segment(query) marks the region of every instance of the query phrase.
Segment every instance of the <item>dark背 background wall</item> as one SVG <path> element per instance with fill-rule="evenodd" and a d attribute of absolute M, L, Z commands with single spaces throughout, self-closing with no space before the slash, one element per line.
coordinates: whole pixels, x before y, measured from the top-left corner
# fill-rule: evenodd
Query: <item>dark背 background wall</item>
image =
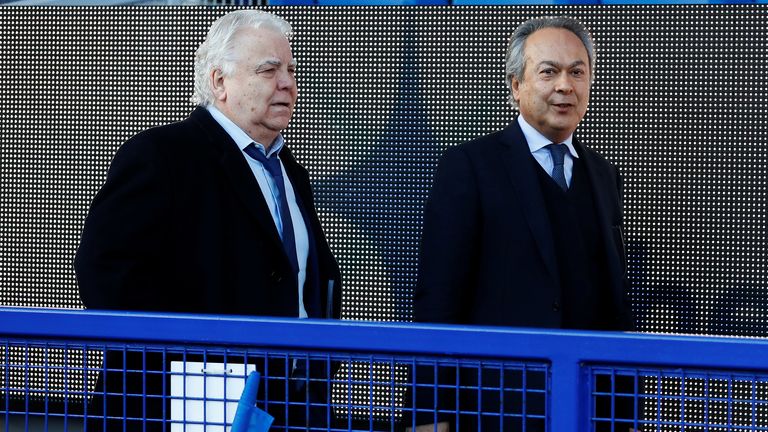
<path fill-rule="evenodd" d="M 348 319 L 410 321 L 423 207 L 439 155 L 445 148 L 504 127 L 513 117 L 503 79 L 503 59 L 508 36 L 521 21 L 534 16 L 567 14 L 581 19 L 592 31 L 598 48 L 598 67 L 589 110 L 577 135 L 619 166 L 625 178 L 625 220 L 634 313 L 645 331 L 768 336 L 766 230 L 768 155 L 768 7 L 764 5 L 636 5 L 624 6 L 399 7 L 283 7 L 267 8 L 289 20 L 297 33 L 292 44 L 298 63 L 299 101 L 292 124 L 284 135 L 312 177 L 321 218 L 345 276 L 343 316 Z M 71 263 L 88 206 L 103 180 L 113 153 L 124 140 L 143 129 L 183 118 L 191 109 L 193 55 L 211 22 L 230 9 L 195 7 L 0 7 L 0 93 L 4 96 L 0 111 L 0 305 L 81 308 Z"/>

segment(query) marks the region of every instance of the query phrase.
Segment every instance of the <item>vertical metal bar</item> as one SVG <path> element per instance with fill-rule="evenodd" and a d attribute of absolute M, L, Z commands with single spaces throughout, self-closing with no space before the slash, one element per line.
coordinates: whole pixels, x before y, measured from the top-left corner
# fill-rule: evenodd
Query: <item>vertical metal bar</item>
<path fill-rule="evenodd" d="M 682 371 L 680 381 L 681 379 L 680 390 L 680 421 L 682 425 L 686 425 L 685 415 L 687 398 L 686 395 L 686 387 L 687 381 L 686 379 L 687 375 L 685 371 Z"/>
<path fill-rule="evenodd" d="M 9 425 L 10 417 L 10 400 L 11 396 L 10 385 L 10 344 L 6 341 L 4 345 L 5 350 L 4 355 L 4 379 L 5 413 L 5 430 L 8 431 L 10 427 Z"/>
<path fill-rule="evenodd" d="M 483 372 L 483 361 L 476 362 L 477 372 L 476 374 L 477 378 L 477 413 L 476 418 L 477 430 L 482 430 L 482 425 L 483 399 L 482 394 Z"/>
<path fill-rule="evenodd" d="M 23 389 L 25 405 L 24 422 L 24 430 L 27 432 L 29 431 L 29 421 L 30 407 L 29 403 L 30 395 L 29 397 L 30 381 L 30 372 L 29 368 L 30 366 L 29 351 L 31 348 L 28 343 L 24 343 L 24 363 L 22 366 L 24 370 L 24 391 Z"/>
<path fill-rule="evenodd" d="M 223 379 L 223 392 L 222 396 L 223 412 L 223 416 L 222 420 L 223 424 L 222 428 L 227 429 L 228 409 L 229 402 L 228 397 L 228 388 L 230 375 L 227 373 L 231 369 L 229 365 L 230 363 L 228 356 L 228 352 L 225 348 L 222 356 L 223 370 L 224 374 Z M 244 377 L 247 377 L 247 365 L 244 361 L 243 366 L 243 371 Z M 207 355 L 207 349 L 204 349 L 204 355 Z M 234 373 L 230 376 L 235 377 Z"/>
<path fill-rule="evenodd" d="M 44 344 L 43 365 L 43 386 L 44 414 L 43 423 L 44 431 L 48 432 L 49 408 L 50 382 L 50 344 Z M 66 427 L 67 411 L 67 402 L 68 376 L 66 368 L 67 354 L 66 345 L 65 343 L 64 354 L 64 362 L 65 368 L 63 372 L 63 381 L 64 417 L 65 425 Z"/>
<path fill-rule="evenodd" d="M 461 418 L 460 411 L 461 407 L 460 400 L 460 393 L 462 389 L 460 377 L 461 375 L 461 363 L 458 359 L 454 364 L 454 380 L 455 408 L 454 419 L 457 431 L 461 429 L 460 422 Z M 440 384 L 439 379 L 439 361 L 436 363 L 434 403 L 435 410 L 436 412 L 434 418 L 435 430 L 437 430 L 437 426 L 439 419 L 437 412 L 439 409 L 439 396 L 438 398 Z"/>
<path fill-rule="evenodd" d="M 757 426 L 757 414 L 756 410 L 757 400 L 757 383 L 758 377 L 753 375 L 750 379 L 751 379 L 751 390 L 750 394 L 751 398 L 750 405 L 750 421 L 753 428 Z"/>
<path fill-rule="evenodd" d="M 312 402 L 310 396 L 310 358 L 309 353 L 305 352 L 301 354 L 302 358 L 303 365 L 302 366 L 304 370 L 299 372 L 298 378 L 304 381 L 303 386 L 304 413 L 306 421 L 309 421 Z"/>
<path fill-rule="evenodd" d="M 586 409 L 585 416 L 589 422 L 590 430 L 594 430 L 593 427 L 596 421 L 596 405 L 595 401 L 597 397 L 598 390 L 596 382 L 597 382 L 597 376 L 600 372 L 596 372 L 595 368 L 585 367 L 584 370 L 585 382 L 588 387 L 585 393 L 587 401 L 585 408 Z"/>
<path fill-rule="evenodd" d="M 346 373 L 346 389 L 347 419 L 347 426 L 351 431 L 352 425 L 353 414 L 352 411 L 352 379 L 351 379 L 353 367 L 353 360 L 354 359 L 350 358 L 347 366 Z"/>
<path fill-rule="evenodd" d="M 368 398 L 369 402 L 368 404 L 369 414 L 368 418 L 369 430 L 373 431 L 374 405 L 374 394 L 373 390 L 374 386 L 374 373 L 373 375 L 374 367 L 373 356 L 368 356 Z"/>
<path fill-rule="evenodd" d="M 188 352 L 186 347 L 182 350 L 181 361 L 181 370 L 175 373 L 180 374 L 181 380 L 181 395 L 175 396 L 180 398 L 181 406 L 181 419 L 180 421 L 183 432 L 186 432 L 187 428 L 186 420 L 187 416 L 187 390 L 186 386 L 187 382 L 187 370 L 186 372 L 187 356 Z"/>
<path fill-rule="evenodd" d="M 410 428 L 415 429 L 416 425 L 416 419 L 418 412 L 417 400 L 416 396 L 419 389 L 417 385 L 417 365 L 418 363 L 416 358 L 412 357 L 410 360 L 410 375 L 411 379 L 410 386 L 411 390 L 410 394 L 411 398 Z"/>
<path fill-rule="evenodd" d="M 82 378 L 83 392 L 82 390 L 83 400 L 83 415 L 82 419 L 84 428 L 87 432 L 88 407 L 89 405 L 88 397 L 89 395 L 89 379 L 91 372 L 88 362 L 89 345 L 85 344 L 84 343 L 83 348 L 81 355 L 84 373 L 83 372 Z M 65 432 L 67 430 L 65 426 Z"/>
<path fill-rule="evenodd" d="M 727 377 L 727 425 L 732 427 L 733 423 L 732 421 L 733 399 L 733 377 L 729 374 Z"/>
<path fill-rule="evenodd" d="M 507 364 L 505 361 L 501 361 L 499 368 L 499 389 L 498 387 L 499 395 L 499 426 L 500 430 L 504 431 L 504 424 L 506 419 L 505 414 L 505 378 L 507 367 L 506 369 Z M 523 399 L 522 409 L 523 417 L 523 421 L 525 421 L 526 415 L 526 406 L 525 399 Z M 523 376 L 521 383 L 525 383 L 526 375 L 526 371 L 525 364 L 523 364 L 522 370 Z M 525 390 L 523 390 L 523 397 L 525 397 Z M 525 430 L 525 423 L 523 423 L 523 430 Z M 524 389 L 527 386 L 523 385 Z M 516 389 L 510 389 L 513 391 Z"/>
<path fill-rule="evenodd" d="M 640 417 L 640 409 L 639 405 L 640 395 L 640 385 L 639 372 L 636 368 L 633 371 L 633 427 L 635 431 L 639 429 L 638 421 Z"/>
<path fill-rule="evenodd" d="M 389 367 L 390 381 L 389 379 L 390 389 L 389 406 L 388 406 L 390 414 L 390 431 L 394 432 L 394 424 L 397 422 L 395 409 L 396 399 L 396 360 L 393 356 L 389 364 L 390 368 Z"/>
<path fill-rule="evenodd" d="M 333 382 L 332 369 L 331 365 L 332 363 L 332 356 L 326 352 L 325 365 L 325 399 L 327 406 L 325 411 L 326 413 L 326 424 L 329 431 L 332 426 L 333 412 L 332 389 Z"/>
<path fill-rule="evenodd" d="M 122 417 L 123 429 L 127 431 L 127 414 L 128 410 L 127 403 L 127 378 L 128 358 L 127 351 L 128 349 L 126 345 L 124 345 L 121 352 L 123 361 L 122 362 L 122 369 L 121 373 L 122 383 Z M 105 409 L 105 423 L 107 416 L 106 406 Z M 109 397 L 105 395 L 105 400 Z"/>
<path fill-rule="evenodd" d="M 528 393 L 527 368 L 525 363 L 523 363 L 522 372 L 521 386 L 522 396 L 522 415 L 523 413 L 522 422 L 523 430 L 527 430 L 528 416 L 527 417 L 529 403 L 528 402 Z M 546 403 L 546 395 L 545 398 L 545 417 L 547 412 Z"/>
<path fill-rule="evenodd" d="M 660 430 L 662 415 L 662 411 L 661 407 L 662 403 L 662 393 L 661 391 L 663 383 L 662 380 L 662 374 L 660 370 L 656 372 L 656 378 L 657 376 L 656 387 L 656 431 Z"/>
<path fill-rule="evenodd" d="M 610 373 L 610 395 L 609 399 L 610 403 L 610 420 L 611 430 L 614 431 L 616 430 L 616 398 L 618 397 L 617 392 L 616 381 L 617 377 L 615 368 L 611 368 Z"/>
<path fill-rule="evenodd" d="M 141 410 L 143 418 L 141 421 L 142 427 L 142 431 L 146 431 L 146 426 L 148 418 L 147 413 L 147 375 L 152 372 L 148 371 L 146 354 L 146 347 L 142 345 L 141 350 L 141 365 L 142 369 L 140 373 L 141 373 L 142 384 L 141 389 Z"/>
<path fill-rule="evenodd" d="M 208 393 L 207 378 L 205 370 L 208 368 L 208 364 L 207 351 L 203 350 L 202 357 L 203 368 L 200 372 L 201 377 L 203 386 L 202 402 L 202 406 L 205 407 L 208 405 Z M 208 422 L 206 409 L 203 408 L 202 419 L 202 427 L 204 431 L 207 426 Z M 224 376 L 225 383 L 226 381 L 226 373 Z M 196 369 L 194 372 L 197 373 Z"/>
<path fill-rule="evenodd" d="M 292 371 L 293 362 L 291 356 L 288 354 L 283 354 L 283 366 L 282 375 L 277 375 L 283 380 L 284 386 L 284 399 L 283 403 L 285 407 L 284 414 L 284 419 L 285 425 L 290 425 L 290 410 L 291 406 L 290 395 L 290 383 L 289 378 Z"/>
<path fill-rule="evenodd" d="M 102 418 L 101 420 L 103 429 L 106 429 L 107 425 L 107 400 L 108 396 L 107 391 L 107 376 L 108 368 L 106 359 L 108 351 L 106 343 L 103 348 L 103 354 L 101 370 L 102 376 L 103 377 L 102 381 L 101 392 L 103 397 L 101 397 L 102 407 Z"/>
<path fill-rule="evenodd" d="M 585 384 L 585 378 L 578 360 L 573 355 L 566 351 L 560 351 L 551 357 L 551 392 L 548 406 L 550 431 L 563 431 L 586 432 L 590 430 L 589 416 L 584 415 L 583 395 L 588 394 L 588 388 Z M 557 407 L 557 410 L 552 410 L 551 407 Z"/>
<path fill-rule="evenodd" d="M 166 399 L 170 398 L 170 391 L 167 387 L 167 383 L 170 373 L 166 373 L 166 368 L 170 369 L 170 362 L 167 361 L 167 347 L 163 347 L 161 353 L 163 369 L 162 378 L 162 382 L 161 386 L 162 390 L 162 399 L 161 397 L 162 405 L 161 411 L 162 413 L 162 419 L 161 423 L 163 430 L 167 430 L 167 422 L 171 414 L 167 412 L 168 403 L 166 403 Z"/>

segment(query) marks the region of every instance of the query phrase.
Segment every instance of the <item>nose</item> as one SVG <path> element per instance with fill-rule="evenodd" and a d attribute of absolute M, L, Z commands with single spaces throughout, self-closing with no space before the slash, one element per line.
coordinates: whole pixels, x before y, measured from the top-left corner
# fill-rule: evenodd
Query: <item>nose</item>
<path fill-rule="evenodd" d="M 569 75 L 565 72 L 560 74 L 555 84 L 555 92 L 563 94 L 569 94 L 573 92 L 573 84 Z"/>
<path fill-rule="evenodd" d="M 296 81 L 294 73 L 286 70 L 280 72 L 278 77 L 277 84 L 279 89 L 293 89 L 296 85 Z"/>

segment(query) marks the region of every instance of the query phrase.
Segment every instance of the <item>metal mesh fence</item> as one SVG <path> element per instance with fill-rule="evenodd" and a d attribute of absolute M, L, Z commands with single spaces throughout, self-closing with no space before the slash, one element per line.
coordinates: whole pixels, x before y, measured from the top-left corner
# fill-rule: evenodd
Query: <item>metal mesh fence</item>
<path fill-rule="evenodd" d="M 52 341 L 7 340 L 3 344 L 1 394 L 7 431 L 12 420 L 25 419 L 21 430 L 152 431 L 226 431 L 231 424 L 248 375 L 253 370 L 261 375 L 255 404 L 274 418 L 271 430 L 402 430 L 406 427 L 446 420 L 459 430 L 543 430 L 546 419 L 548 371 L 547 363 L 488 359 L 467 359 L 252 348 L 232 348 L 154 344 L 88 343 Z"/>

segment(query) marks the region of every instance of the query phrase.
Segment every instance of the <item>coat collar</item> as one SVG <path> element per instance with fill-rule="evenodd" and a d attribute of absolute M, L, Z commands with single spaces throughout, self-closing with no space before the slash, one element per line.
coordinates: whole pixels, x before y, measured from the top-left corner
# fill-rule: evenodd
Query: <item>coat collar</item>
<path fill-rule="evenodd" d="M 514 121 L 501 132 L 500 143 L 504 148 L 503 157 L 511 183 L 522 204 L 522 209 L 543 260 L 554 282 L 559 284 L 559 276 L 550 219 L 547 213 L 542 191 L 535 172 L 536 165 L 531 162 L 530 150 L 525 137 L 517 121 Z M 609 269 L 615 285 L 623 287 L 623 266 L 619 260 L 623 259 L 615 253 L 616 248 L 612 243 L 614 234 L 610 231 L 614 224 L 611 216 L 611 210 L 621 205 L 615 198 L 616 191 L 608 187 L 616 182 L 604 167 L 607 162 L 598 160 L 599 156 L 585 148 L 575 137 L 573 145 L 583 163 L 595 204 L 599 227 L 604 240 Z"/>
<path fill-rule="evenodd" d="M 253 216 L 254 222 L 264 232 L 266 237 L 276 250 L 283 251 L 283 247 L 279 234 L 271 216 L 268 206 L 259 186 L 250 169 L 242 153 L 229 135 L 213 118 L 205 108 L 197 107 L 190 115 L 188 119 L 200 130 L 200 137 L 207 141 L 217 156 L 223 173 L 230 186 L 247 210 Z M 285 261 L 288 266 L 287 255 Z"/>
<path fill-rule="evenodd" d="M 556 286 L 559 286 L 559 275 L 550 221 L 546 209 L 541 189 L 534 170 L 535 166 L 531 162 L 531 157 L 529 147 L 517 121 L 514 121 L 501 132 L 499 144 L 503 147 L 503 158 L 507 173 L 514 189 L 522 205 L 522 210 L 543 261 Z"/>

